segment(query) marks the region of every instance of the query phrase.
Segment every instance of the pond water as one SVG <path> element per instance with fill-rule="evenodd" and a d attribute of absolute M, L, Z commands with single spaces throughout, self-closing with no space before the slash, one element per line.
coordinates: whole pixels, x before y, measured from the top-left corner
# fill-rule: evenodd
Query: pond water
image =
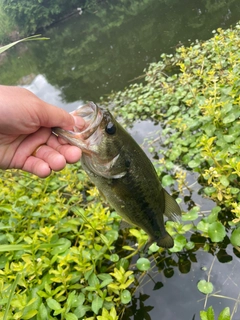
<path fill-rule="evenodd" d="M 86 11 L 80 16 L 75 16 L 56 25 L 43 34 L 51 39 L 49 41 L 25 43 L 12 49 L 1 62 L 0 84 L 19 85 L 28 88 L 42 99 L 70 111 L 89 100 L 97 101 L 112 90 L 121 90 L 134 81 L 142 81 L 143 70 L 150 63 L 158 60 L 163 52 L 174 52 L 174 48 L 182 43 L 187 44 L 197 39 L 204 40 L 211 37 L 211 31 L 219 27 L 225 28 L 236 23 L 240 16 L 240 0 L 220 1 L 202 0 L 170 0 L 160 1 L 147 0 L 143 1 L 124 1 L 120 4 L 112 1 L 113 5 L 91 12 Z M 196 234 L 188 235 L 197 245 L 193 251 L 170 255 L 165 251 L 153 264 L 153 269 L 147 274 L 136 293 L 130 307 L 126 309 L 123 319 L 134 319 L 195 320 L 199 319 L 199 311 L 210 305 L 214 307 L 217 315 L 226 305 L 231 308 L 232 320 L 240 320 L 240 312 L 237 307 L 240 296 L 239 263 L 238 253 L 226 242 L 214 247 L 210 253 L 203 251 L 205 239 Z M 201 197 L 198 193 L 201 186 L 197 184 L 197 176 L 189 171 L 188 182 L 193 185 L 181 207 L 187 211 L 190 200 L 200 206 L 203 213 L 207 213 L 214 207 L 214 203 Z M 152 132 L 157 132 L 161 125 L 154 125 L 151 121 L 137 122 L 130 131 L 140 144 Z M 206 297 L 197 290 L 197 281 L 209 278 L 214 285 L 214 293 L 210 296 Z"/>

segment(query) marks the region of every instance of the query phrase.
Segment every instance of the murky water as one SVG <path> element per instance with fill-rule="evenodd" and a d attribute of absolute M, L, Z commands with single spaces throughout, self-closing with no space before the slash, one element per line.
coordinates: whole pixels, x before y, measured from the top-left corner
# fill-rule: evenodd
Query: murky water
<path fill-rule="evenodd" d="M 174 52 L 174 48 L 182 43 L 187 44 L 196 39 L 204 40 L 211 37 L 211 31 L 219 27 L 228 27 L 240 18 L 240 0 L 220 1 L 202 0 L 172 0 L 160 1 L 146 0 L 144 1 L 127 1 L 123 4 L 114 4 L 112 8 L 104 8 L 93 13 L 86 12 L 81 16 L 74 17 L 48 30 L 45 35 L 51 37 L 48 41 L 24 44 L 13 49 L 1 63 L 0 76 L 0 84 L 25 86 L 45 101 L 56 105 L 69 111 L 88 100 L 98 101 L 100 97 L 114 90 L 121 90 L 132 81 L 142 81 L 143 70 L 150 63 L 158 60 L 162 52 Z M 158 258 L 157 263 L 144 279 L 134 297 L 131 307 L 126 309 L 123 319 L 134 319 L 195 320 L 199 319 L 199 311 L 210 305 L 214 307 L 217 315 L 226 305 L 231 308 L 232 320 L 240 320 L 240 313 L 237 308 L 240 290 L 238 253 L 226 242 L 212 248 L 212 254 L 203 250 L 205 239 L 195 234 L 190 235 L 197 245 L 193 251 L 169 255 L 165 252 Z M 194 184 L 191 193 L 187 194 L 188 200 L 182 203 L 183 209 L 188 209 L 188 201 L 192 201 L 201 207 L 201 211 L 209 212 L 214 205 L 212 202 L 199 196 L 199 184 Z M 130 131 L 140 144 L 149 133 L 160 128 L 149 121 L 136 124 Z M 214 285 L 214 292 L 212 296 L 206 297 L 197 290 L 197 283 L 200 279 L 209 279 Z M 197 181 L 196 174 L 188 173 L 189 185 Z"/>

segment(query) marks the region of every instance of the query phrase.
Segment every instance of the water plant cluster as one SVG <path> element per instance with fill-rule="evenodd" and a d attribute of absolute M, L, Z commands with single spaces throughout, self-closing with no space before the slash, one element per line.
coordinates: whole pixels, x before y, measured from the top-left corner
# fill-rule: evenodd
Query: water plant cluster
<path fill-rule="evenodd" d="M 206 42 L 197 41 L 188 47 L 183 46 L 177 49 L 174 55 L 163 54 L 159 62 L 151 64 L 146 71 L 145 83 L 134 84 L 122 92 L 114 93 L 109 97 L 109 101 L 102 102 L 108 105 L 119 115 L 130 122 L 137 119 L 151 119 L 162 123 L 162 130 L 157 151 L 162 157 L 158 160 L 159 173 L 174 168 L 178 165 L 183 168 L 197 172 L 199 176 L 199 181 L 203 187 L 201 193 L 215 202 L 218 206 L 215 213 L 213 222 L 212 217 L 202 219 L 199 229 L 213 241 L 221 241 L 226 234 L 224 226 L 231 226 L 231 240 L 233 245 L 240 245 L 239 233 L 240 211 L 240 133 L 239 129 L 240 121 L 240 82 L 239 78 L 240 70 L 240 23 L 235 28 L 226 30 L 219 29 L 213 32 L 215 36 Z M 230 211 L 233 217 L 225 225 L 218 221 L 218 216 Z M 168 185 L 174 185 L 174 180 L 168 176 L 163 178 Z M 211 236 L 211 229 L 217 230 L 216 237 Z M 151 147 L 152 153 L 156 152 L 155 148 Z M 175 169 L 175 179 L 178 174 Z M 212 226 L 210 220 L 215 224 Z"/>
<path fill-rule="evenodd" d="M 85 174 L 76 166 L 72 166 L 65 169 L 60 176 L 56 174 L 44 180 L 30 175 L 16 172 L 7 172 L 1 175 L 1 182 L 0 209 L 1 213 L 0 238 L 0 319 L 65 319 L 69 320 L 82 319 L 118 319 L 117 314 L 121 305 L 127 304 L 131 299 L 131 295 L 128 289 L 134 279 L 132 271 L 128 270 L 128 260 L 119 258 L 113 245 L 118 237 L 118 216 L 103 205 L 98 198 L 95 187 L 90 186 Z"/>
<path fill-rule="evenodd" d="M 213 200 L 217 204 L 206 217 L 199 207 L 193 205 L 183 216 L 182 223 L 168 222 L 166 227 L 175 240 L 175 244 L 169 253 L 153 244 L 150 248 L 146 257 L 135 258 L 147 240 L 147 235 L 142 231 L 132 227 L 127 234 L 120 231 L 118 215 L 104 204 L 95 187 L 91 184 L 79 165 L 68 166 L 60 173 L 55 173 L 43 180 L 25 173 L 14 171 L 1 172 L 0 187 L 0 318 L 4 320 L 9 319 L 33 319 L 37 320 L 52 319 L 72 320 L 81 319 L 114 320 L 121 319 L 126 306 L 131 302 L 136 288 L 140 285 L 147 271 L 155 265 L 168 278 L 172 276 L 175 266 L 182 273 L 188 273 L 195 258 L 195 252 L 200 247 L 207 251 L 217 252 L 217 244 L 225 240 L 238 253 L 240 243 L 239 164 L 239 113 L 240 24 L 233 29 L 225 30 L 218 29 L 213 38 L 203 43 L 197 42 L 189 47 L 182 47 L 177 50 L 175 55 L 163 55 L 160 62 L 152 64 L 146 72 L 145 84 L 134 84 L 122 92 L 115 93 L 102 103 L 112 107 L 126 121 L 150 118 L 163 124 L 160 143 L 162 156 L 154 163 L 165 187 L 172 187 L 179 190 L 177 196 L 181 197 L 181 193 L 186 184 L 184 170 L 192 170 L 198 173 L 203 195 Z M 209 278 L 199 281 L 198 290 L 207 296 L 213 292 L 213 286 Z M 211 307 L 199 314 L 202 320 L 214 320 L 214 312 Z M 231 320 L 230 308 L 225 308 L 219 315 L 219 319 Z M 195 240 L 197 236 L 203 239 L 201 243 Z M 177 164 L 184 171 L 175 170 Z M 156 289 L 160 288 L 161 284 L 156 283 Z M 152 152 L 156 151 L 151 143 Z M 132 243 L 133 238 L 137 246 Z"/>

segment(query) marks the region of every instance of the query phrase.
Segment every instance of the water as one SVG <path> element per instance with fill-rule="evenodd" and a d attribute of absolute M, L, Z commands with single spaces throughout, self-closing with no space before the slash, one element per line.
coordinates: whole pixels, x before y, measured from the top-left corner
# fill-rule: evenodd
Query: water
<path fill-rule="evenodd" d="M 99 101 L 100 97 L 114 90 L 121 90 L 133 81 L 142 81 L 143 70 L 150 63 L 158 60 L 162 52 L 172 53 L 180 43 L 187 44 L 197 39 L 204 40 L 212 36 L 211 31 L 219 27 L 225 28 L 236 23 L 240 16 L 240 0 L 223 1 L 179 0 L 158 1 L 146 0 L 144 1 L 126 1 L 122 4 L 114 3 L 112 7 L 102 7 L 94 13 L 86 12 L 81 16 L 77 16 L 56 25 L 45 33 L 51 39 L 43 42 L 26 43 L 13 49 L 1 62 L 0 83 L 10 85 L 20 85 L 29 89 L 42 99 L 70 111 L 88 100 Z M 196 234 L 188 234 L 198 245 L 193 251 L 170 255 L 165 252 L 153 264 L 153 268 L 140 284 L 130 307 L 126 309 L 123 319 L 148 319 L 155 320 L 159 319 L 170 320 L 174 319 L 187 320 L 199 319 L 199 311 L 211 305 L 214 307 L 217 315 L 226 306 L 231 307 L 232 320 L 240 320 L 240 314 L 237 310 L 237 302 L 240 292 L 238 276 L 239 264 L 238 254 L 226 240 L 220 246 L 212 247 L 211 254 L 202 250 L 206 239 Z M 212 201 L 202 198 L 198 193 L 200 186 L 196 182 L 198 177 L 189 171 L 188 176 L 188 184 L 194 184 L 190 193 L 186 191 L 186 197 L 182 204 L 183 209 L 187 210 L 190 202 L 200 206 L 202 212 L 209 212 L 214 205 Z M 138 143 L 142 143 L 145 137 L 151 132 L 158 132 L 160 125 L 154 125 L 151 121 L 137 122 L 130 130 Z M 214 295 L 206 297 L 197 290 L 197 283 L 200 279 L 209 279 L 214 285 Z"/>

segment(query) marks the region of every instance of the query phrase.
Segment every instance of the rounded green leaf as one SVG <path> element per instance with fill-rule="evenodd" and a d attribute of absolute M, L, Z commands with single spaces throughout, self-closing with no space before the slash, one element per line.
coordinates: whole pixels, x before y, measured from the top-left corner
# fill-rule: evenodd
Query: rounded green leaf
<path fill-rule="evenodd" d="M 124 304 L 128 304 L 131 300 L 131 294 L 129 290 L 123 290 L 120 297 L 121 298 L 121 302 Z"/>
<path fill-rule="evenodd" d="M 229 185 L 229 181 L 227 177 L 226 176 L 222 176 L 220 179 L 220 183 L 225 187 L 227 187 Z"/>
<path fill-rule="evenodd" d="M 230 239 L 231 242 L 233 246 L 240 246 L 240 227 L 236 229 L 232 232 Z"/>
<path fill-rule="evenodd" d="M 113 262 L 117 262 L 119 260 L 119 256 L 117 254 L 113 254 L 110 256 L 110 260 Z"/>
<path fill-rule="evenodd" d="M 165 175 L 162 179 L 162 184 L 164 187 L 169 186 L 173 184 L 174 184 L 175 180 L 171 177 L 173 176 L 167 175 Z"/>
<path fill-rule="evenodd" d="M 194 159 L 192 160 L 188 163 L 188 165 L 191 169 L 192 168 L 198 167 L 200 165 L 201 161 L 200 159 Z"/>
<path fill-rule="evenodd" d="M 214 222 L 210 224 L 209 225 L 208 230 L 208 234 L 212 242 L 218 242 L 223 241 L 224 237 L 226 236 L 226 232 L 225 228 L 222 224 L 221 222 Z"/>
<path fill-rule="evenodd" d="M 141 271 L 145 271 L 149 270 L 150 266 L 151 266 L 150 261 L 146 258 L 139 258 L 137 261 L 136 265 L 139 270 Z"/>
<path fill-rule="evenodd" d="M 197 285 L 199 291 L 205 294 L 209 294 L 212 293 L 213 289 L 213 286 L 211 282 L 207 282 L 206 280 L 200 280 Z"/>
<path fill-rule="evenodd" d="M 177 235 L 174 240 L 174 247 L 169 250 L 172 252 L 178 252 L 182 251 L 185 246 L 187 242 L 186 238 L 182 235 Z"/>
<path fill-rule="evenodd" d="M 209 228 L 209 223 L 203 220 L 201 220 L 197 225 L 197 229 L 205 233 L 207 233 Z"/>

